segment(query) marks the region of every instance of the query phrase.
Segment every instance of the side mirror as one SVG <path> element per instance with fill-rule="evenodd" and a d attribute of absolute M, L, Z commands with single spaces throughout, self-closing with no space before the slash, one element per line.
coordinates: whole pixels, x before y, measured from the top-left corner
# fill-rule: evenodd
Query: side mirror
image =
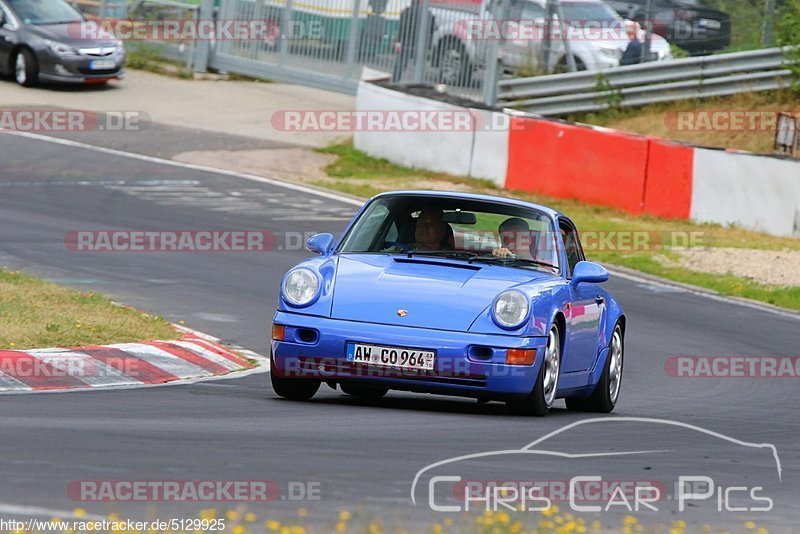
<path fill-rule="evenodd" d="M 581 261 L 575 266 L 570 284 L 574 287 L 583 282 L 588 283 L 601 283 L 606 282 L 609 278 L 608 271 L 602 266 L 596 263 L 587 261 Z"/>
<path fill-rule="evenodd" d="M 309 238 L 306 244 L 307 250 L 325 256 L 330 255 L 332 249 L 334 238 L 332 234 L 328 233 L 320 233 Z"/>

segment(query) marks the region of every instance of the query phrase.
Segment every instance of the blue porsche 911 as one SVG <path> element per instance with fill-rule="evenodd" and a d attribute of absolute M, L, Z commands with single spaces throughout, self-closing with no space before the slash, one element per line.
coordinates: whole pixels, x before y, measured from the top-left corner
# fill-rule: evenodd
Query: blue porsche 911
<path fill-rule="evenodd" d="M 271 382 L 278 396 L 295 400 L 310 400 L 323 382 L 350 395 L 378 400 L 391 389 L 477 398 L 480 402 L 504 400 L 515 413 L 545 415 L 557 398 L 565 398 L 568 409 L 610 413 L 616 405 L 621 387 L 626 319 L 617 301 L 599 285 L 609 278 L 604 267 L 585 260 L 576 227 L 567 217 L 552 209 L 524 201 L 475 194 L 429 191 L 383 193 L 367 201 L 337 240 L 330 234 L 318 234 L 308 239 L 307 248 L 319 255 L 290 269 L 282 280 L 279 303 L 272 325 Z"/>

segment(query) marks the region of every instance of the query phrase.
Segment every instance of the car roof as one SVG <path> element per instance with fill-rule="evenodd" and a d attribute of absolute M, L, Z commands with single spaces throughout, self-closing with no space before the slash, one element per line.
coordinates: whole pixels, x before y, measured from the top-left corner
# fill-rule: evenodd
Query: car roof
<path fill-rule="evenodd" d="M 512 198 L 490 195 L 463 192 L 449 191 L 417 190 L 403 190 L 381 193 L 373 198 L 383 198 L 393 196 L 414 196 L 431 197 L 450 198 L 470 200 L 486 201 L 527 208 L 535 209 L 545 214 L 554 219 L 560 216 L 564 216 L 561 212 L 549 207 L 531 202 Z"/>

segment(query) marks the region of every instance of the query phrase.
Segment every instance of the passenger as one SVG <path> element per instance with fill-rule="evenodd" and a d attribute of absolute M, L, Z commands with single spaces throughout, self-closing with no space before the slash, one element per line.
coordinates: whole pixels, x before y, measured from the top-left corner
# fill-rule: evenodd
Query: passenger
<path fill-rule="evenodd" d="M 493 256 L 502 258 L 509 257 L 524 259 L 533 260 L 530 250 L 531 240 L 531 235 L 530 228 L 527 222 L 520 218 L 514 217 L 506 220 L 501 224 L 498 230 L 502 246 L 492 251 Z"/>

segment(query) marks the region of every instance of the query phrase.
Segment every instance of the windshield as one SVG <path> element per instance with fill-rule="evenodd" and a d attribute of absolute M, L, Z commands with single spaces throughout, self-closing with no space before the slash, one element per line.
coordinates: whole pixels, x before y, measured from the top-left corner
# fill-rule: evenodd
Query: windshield
<path fill-rule="evenodd" d="M 517 268 L 542 270 L 553 273 L 560 272 L 551 218 L 538 210 L 492 202 L 449 198 L 437 198 L 414 196 L 392 196 L 374 200 L 360 216 L 344 239 L 339 249 L 339 253 L 367 253 L 439 256 L 471 262 L 492 263 Z"/>
<path fill-rule="evenodd" d="M 82 20 L 81 14 L 66 2 L 62 0 L 9 0 L 8 4 L 17 16 L 26 24 L 41 25 L 56 24 L 74 22 Z"/>

